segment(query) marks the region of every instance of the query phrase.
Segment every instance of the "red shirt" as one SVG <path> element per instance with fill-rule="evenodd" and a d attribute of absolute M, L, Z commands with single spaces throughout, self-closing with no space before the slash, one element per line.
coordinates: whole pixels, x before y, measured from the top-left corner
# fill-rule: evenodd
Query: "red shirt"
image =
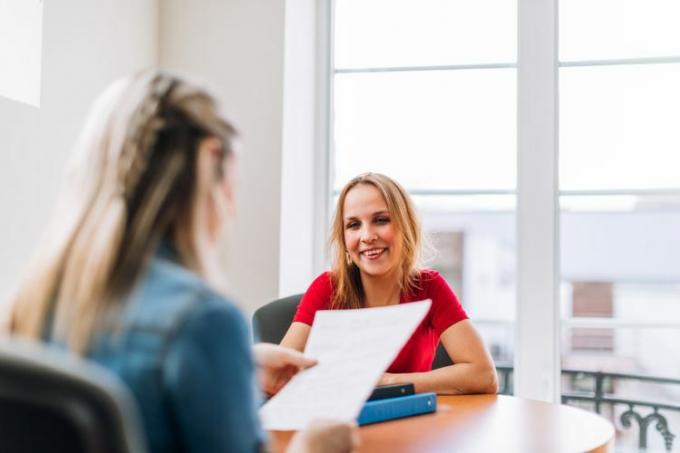
<path fill-rule="evenodd" d="M 430 371 L 432 363 L 441 334 L 449 327 L 457 322 L 468 318 L 457 297 L 447 283 L 439 273 L 433 270 L 426 269 L 421 271 L 417 284 L 418 289 L 408 294 L 401 293 L 400 303 L 408 303 L 428 299 L 432 299 L 432 304 L 428 313 L 386 372 L 401 373 Z M 325 272 L 314 280 L 302 298 L 293 321 L 301 322 L 312 326 L 316 311 L 330 309 L 333 292 L 330 272 Z"/>

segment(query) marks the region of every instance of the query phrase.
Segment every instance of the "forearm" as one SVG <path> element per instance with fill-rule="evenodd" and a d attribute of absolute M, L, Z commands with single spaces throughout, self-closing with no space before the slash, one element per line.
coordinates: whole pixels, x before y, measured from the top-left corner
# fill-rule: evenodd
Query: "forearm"
<path fill-rule="evenodd" d="M 295 339 L 285 337 L 280 341 L 280 346 L 281 346 L 295 350 L 299 351 L 300 352 L 304 351 L 304 344 L 303 344 Z"/>
<path fill-rule="evenodd" d="M 433 392 L 440 394 L 465 394 L 496 393 L 498 389 L 498 380 L 495 368 L 469 363 L 459 363 L 427 372 L 393 374 L 389 374 L 387 379 L 382 382 L 383 384 L 414 383 L 416 393 Z"/>
<path fill-rule="evenodd" d="M 311 330 L 311 326 L 300 322 L 293 322 L 279 345 L 302 352 L 304 351 L 307 339 Z"/>

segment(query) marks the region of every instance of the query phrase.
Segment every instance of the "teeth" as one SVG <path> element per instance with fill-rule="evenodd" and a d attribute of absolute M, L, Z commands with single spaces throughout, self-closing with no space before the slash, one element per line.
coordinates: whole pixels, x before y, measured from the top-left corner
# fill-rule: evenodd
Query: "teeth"
<path fill-rule="evenodd" d="M 383 249 L 370 249 L 372 250 L 368 250 L 361 253 L 365 255 L 365 256 L 372 257 L 380 255 L 383 251 Z"/>

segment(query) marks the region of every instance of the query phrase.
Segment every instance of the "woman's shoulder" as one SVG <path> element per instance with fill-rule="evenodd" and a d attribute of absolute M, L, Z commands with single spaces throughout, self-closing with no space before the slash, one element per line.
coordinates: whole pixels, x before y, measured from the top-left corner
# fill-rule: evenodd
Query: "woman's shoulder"
<path fill-rule="evenodd" d="M 132 373 L 140 372 L 135 365 L 142 357 L 146 361 L 155 361 L 173 351 L 182 351 L 198 347 L 202 350 L 210 349 L 212 344 L 222 344 L 225 349 L 240 347 L 250 341 L 249 324 L 237 305 L 219 292 L 214 290 L 195 274 L 176 265 L 156 262 L 151 264 L 126 302 L 120 323 L 116 325 L 115 333 L 108 329 L 102 331 L 92 348 L 91 355 L 105 361 L 121 356 L 130 357 L 129 367 Z"/>
<path fill-rule="evenodd" d="M 416 271 L 417 273 L 417 282 L 424 285 L 445 283 L 444 279 L 439 272 L 433 269 L 427 268 L 423 268 Z"/>
<path fill-rule="evenodd" d="M 443 294 L 448 294 L 453 292 L 452 288 L 444 277 L 437 270 L 426 268 L 417 270 L 417 277 L 415 280 L 415 286 L 418 297 L 427 298 L 431 298 L 439 296 Z"/>
<path fill-rule="evenodd" d="M 221 348 L 228 350 L 237 349 L 250 341 L 250 329 L 249 324 L 242 311 L 231 299 L 204 284 L 192 288 L 190 297 L 186 299 L 186 303 L 160 315 L 166 317 L 164 322 L 167 340 L 176 345 L 186 344 L 188 342 L 194 344 L 201 344 L 208 348 L 214 342 L 222 343 Z"/>
<path fill-rule="evenodd" d="M 312 281 L 307 290 L 306 293 L 326 293 L 331 294 L 333 286 L 333 276 L 331 271 L 325 271 L 320 274 Z"/>
<path fill-rule="evenodd" d="M 173 262 L 159 259 L 153 259 L 148 269 L 130 298 L 126 317 L 129 324 L 138 327 L 153 327 L 158 330 L 174 330 L 187 319 L 202 316 L 213 316 L 230 317 L 235 319 L 243 317 L 236 305 L 224 295 L 214 289 L 198 275 L 183 267 Z"/>
<path fill-rule="evenodd" d="M 241 310 L 227 298 L 216 293 L 207 292 L 202 295 L 202 298 L 189 308 L 186 313 L 182 314 L 177 321 L 177 332 L 182 331 L 184 335 L 207 337 L 218 337 L 223 338 L 228 337 L 232 339 L 249 338 L 249 326 Z"/>
<path fill-rule="evenodd" d="M 294 320 L 310 324 L 313 322 L 314 314 L 318 309 L 329 309 L 333 293 L 332 272 L 326 271 L 317 276 L 312 282 L 303 295 L 297 310 Z"/>
<path fill-rule="evenodd" d="M 316 283 L 329 284 L 332 282 L 332 275 L 333 277 L 332 271 L 328 270 L 321 273 L 313 280 L 312 284 Z"/>

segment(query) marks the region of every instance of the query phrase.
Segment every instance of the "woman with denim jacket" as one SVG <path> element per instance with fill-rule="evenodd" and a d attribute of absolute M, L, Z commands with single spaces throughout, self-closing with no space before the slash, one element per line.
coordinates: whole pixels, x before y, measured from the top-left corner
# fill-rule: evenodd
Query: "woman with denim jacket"
<path fill-rule="evenodd" d="M 114 83 L 97 99 L 79 141 L 67 186 L 45 246 L 40 249 L 40 256 L 12 301 L 9 329 L 13 335 L 47 341 L 89 358 L 112 371 L 129 386 L 137 400 L 151 452 L 248 452 L 266 449 L 266 438 L 257 419 L 258 394 L 253 378 L 257 370 L 264 392 L 275 393 L 297 370 L 314 364 L 300 353 L 270 344 L 251 347 L 248 327 L 239 309 L 221 293 L 217 255 L 224 223 L 233 213 L 235 128 L 220 115 L 214 98 L 201 88 L 160 72 L 146 72 Z M 356 427 L 330 423 L 299 432 L 290 443 L 289 451 L 349 451 L 356 443 Z"/>

